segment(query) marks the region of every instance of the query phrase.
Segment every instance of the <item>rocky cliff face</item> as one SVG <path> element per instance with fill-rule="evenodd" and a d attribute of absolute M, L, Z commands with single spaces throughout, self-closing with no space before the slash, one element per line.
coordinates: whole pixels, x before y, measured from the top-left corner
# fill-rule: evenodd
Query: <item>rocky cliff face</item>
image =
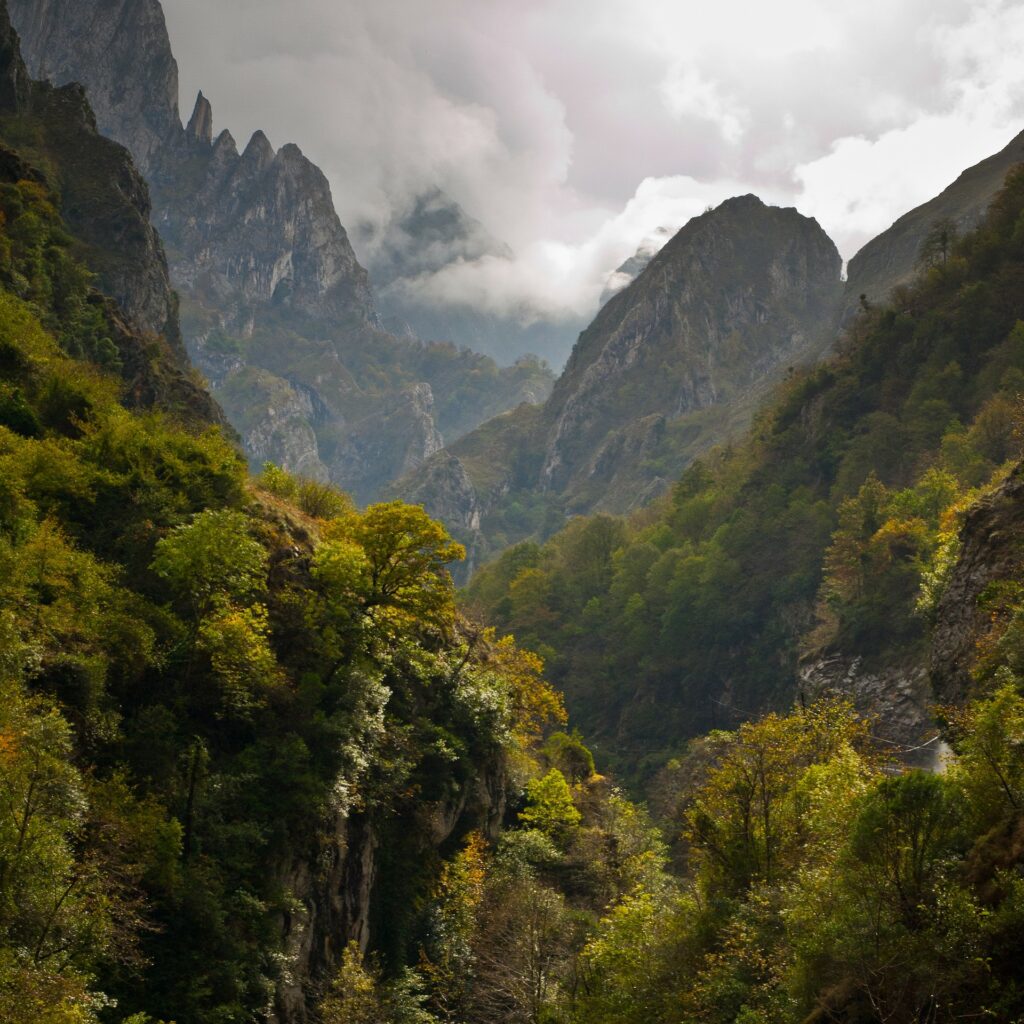
<path fill-rule="evenodd" d="M 163 244 L 150 222 L 150 201 L 147 187 L 126 149 L 98 134 L 95 117 L 80 85 L 57 87 L 31 79 L 21 56 L 19 42 L 4 8 L 0 10 L 0 115 L 7 133 L 34 163 L 51 169 L 47 184 L 60 196 L 62 216 L 78 242 L 78 254 L 98 277 L 95 304 L 103 309 L 120 354 L 129 399 L 139 405 L 162 405 L 201 422 L 223 423 L 221 411 L 192 376 L 179 329 L 177 299 L 171 288 Z M 4 168 L 10 180 L 37 175 L 15 152 L 4 147 Z"/>
<path fill-rule="evenodd" d="M 326 176 L 292 144 L 276 150 L 262 132 L 256 132 L 240 153 L 230 131 L 215 132 L 214 110 L 201 92 L 186 127 L 179 118 L 177 72 L 159 0 L 12 0 L 12 15 L 24 33 L 30 67 L 58 83 L 82 82 L 96 110 L 99 129 L 131 150 L 148 178 L 153 197 L 152 219 L 167 244 L 172 280 L 184 298 L 184 338 L 189 354 L 208 379 L 239 432 L 254 467 L 268 458 L 295 472 L 330 479 L 369 500 L 392 480 L 388 473 L 415 467 L 415 452 L 432 453 L 443 431 L 454 437 L 518 400 L 522 374 L 447 346 L 425 347 L 414 337 L 396 338 L 381 329 L 367 279 L 336 213 Z M 370 444 L 367 434 L 348 436 L 350 425 L 363 423 L 384 404 L 390 409 L 387 428 Z M 428 235 L 450 228 L 443 212 L 429 206 L 420 211 L 418 225 Z M 532 391 L 545 398 L 551 375 L 539 365 L 531 375 Z M 438 398 L 437 411 L 411 400 L 420 384 Z M 444 415 L 456 403 L 478 410 L 476 417 Z M 133 306 L 144 306 L 142 295 L 129 297 Z"/>
<path fill-rule="evenodd" d="M 359 264 L 336 213 L 326 177 L 293 144 L 276 151 L 262 132 L 256 132 L 240 154 L 227 130 L 212 139 L 212 107 L 200 93 L 188 128 L 160 158 L 154 175 L 157 204 L 155 221 L 170 248 L 174 278 L 178 286 L 219 312 L 222 326 L 244 335 L 251 331 L 254 320 L 267 308 L 356 324 L 374 323 L 376 318 L 365 271 Z"/>
<path fill-rule="evenodd" d="M 937 700 L 949 703 L 961 702 L 970 694 L 972 686 L 971 670 L 976 660 L 978 644 L 991 628 L 993 608 L 986 605 L 985 599 L 990 588 L 1002 581 L 1019 578 L 1024 566 L 1024 464 L 1019 464 L 998 489 L 978 502 L 968 514 L 959 538 L 960 550 L 936 610 L 930 668 L 931 683 Z"/>
<path fill-rule="evenodd" d="M 541 473 L 542 486 L 560 490 L 594 470 L 594 458 L 621 431 L 645 416 L 660 415 L 671 419 L 733 399 L 775 375 L 777 370 L 817 354 L 827 337 L 827 327 L 838 292 L 841 261 L 835 246 L 815 221 L 790 210 L 768 207 L 752 195 L 727 201 L 715 210 L 693 219 L 671 240 L 627 290 L 610 301 L 579 340 L 546 408 L 552 423 Z"/>
<path fill-rule="evenodd" d="M 631 285 L 611 299 L 581 336 L 552 394 L 539 416 L 503 416 L 450 446 L 440 467 L 438 456 L 401 484 L 401 494 L 430 496 L 429 510 L 438 515 L 453 507 L 476 510 L 483 532 L 461 532 L 462 539 L 484 552 L 538 528 L 535 521 L 506 522 L 505 511 L 529 493 L 545 494 L 545 520 L 555 526 L 561 515 L 596 511 L 625 512 L 659 495 L 697 453 L 745 427 L 759 397 L 793 365 L 814 359 L 828 345 L 834 313 L 841 293 L 839 253 L 816 222 L 793 211 L 769 207 L 753 196 L 735 198 L 687 224 L 650 262 Z M 457 491 L 447 496 L 439 485 L 450 480 Z M 465 481 L 472 483 L 473 499 L 467 499 Z"/>
<path fill-rule="evenodd" d="M 378 893 L 387 889 L 388 880 L 381 872 L 379 849 L 397 829 L 424 856 L 429 856 L 456 835 L 471 827 L 496 840 L 509 800 L 508 780 L 503 765 L 492 763 L 448 800 L 420 804 L 385 824 L 371 814 L 340 812 L 332 816 L 311 840 L 308 849 L 299 850 L 280 868 L 280 885 L 294 897 L 294 910 L 282 916 L 281 927 L 289 970 L 286 980 L 278 987 L 269 1024 L 305 1024 L 315 1019 L 310 1009 L 322 995 L 329 976 L 348 942 L 355 939 L 365 951 L 372 941 L 372 922 Z"/>
<path fill-rule="evenodd" d="M 918 661 L 867 667 L 863 658 L 834 652 L 806 662 L 799 668 L 799 690 L 805 700 L 814 700 L 824 696 L 838 696 L 851 700 L 859 713 L 872 721 L 872 734 L 882 749 L 896 761 L 928 769 L 937 769 L 948 748 L 942 740 L 932 709 L 935 700 L 926 667 Z"/>
<path fill-rule="evenodd" d="M 1000 584 L 1018 579 L 1024 569 L 1024 464 L 1018 464 L 999 487 L 976 503 L 968 513 L 958 540 L 959 550 L 939 600 L 925 653 L 911 654 L 869 666 L 863 658 L 833 650 L 804 660 L 799 671 L 801 693 L 808 699 L 830 692 L 851 698 L 860 711 L 874 718 L 873 733 L 899 757 L 914 765 L 935 769 L 948 749 L 941 740 L 934 713 L 935 704 L 962 705 L 975 694 L 972 674 L 981 644 L 999 619 L 996 605 L 987 599 L 995 595 Z"/>
<path fill-rule="evenodd" d="M 428 384 L 420 383 L 408 386 L 368 416 L 350 426 L 334 462 L 357 502 L 369 502 L 380 492 L 383 483 L 399 478 L 414 470 L 443 447 L 443 439 L 435 427 L 433 394 Z"/>
<path fill-rule="evenodd" d="M 103 4 L 54 2 L 47 0 L 9 0 L 10 15 L 21 34 L 24 52 L 34 76 L 61 86 L 75 81 L 86 86 L 101 131 L 129 148 L 142 172 L 148 176 L 167 143 L 181 128 L 178 112 L 178 69 L 166 41 L 166 26 L 159 0 L 104 0 Z M 131 32 L 111 30 L 130 25 Z"/>
<path fill-rule="evenodd" d="M 100 130 L 129 149 L 152 185 L 155 221 L 171 250 L 175 284 L 191 292 L 198 290 L 228 313 L 227 321 L 238 329 L 262 306 L 284 305 L 308 315 L 375 317 L 365 272 L 360 266 L 335 211 L 325 176 L 292 144 L 276 152 L 262 131 L 255 134 L 240 154 L 229 131 L 213 138 L 213 109 L 201 92 L 187 127 L 182 127 L 178 107 L 178 76 L 159 0 L 12 0 L 11 9 L 33 75 L 61 85 L 71 82 L 83 84 L 95 109 Z"/>
<path fill-rule="evenodd" d="M 1024 133 L 1020 133 L 1001 151 L 966 170 L 952 184 L 936 197 L 900 217 L 891 227 L 864 246 L 849 262 L 841 319 L 849 320 L 859 309 L 862 295 L 870 303 L 883 303 L 895 287 L 909 282 L 918 271 L 921 244 L 931 228 L 940 221 L 950 221 L 961 234 L 968 231 L 979 223 L 1012 167 L 1024 160 Z"/>

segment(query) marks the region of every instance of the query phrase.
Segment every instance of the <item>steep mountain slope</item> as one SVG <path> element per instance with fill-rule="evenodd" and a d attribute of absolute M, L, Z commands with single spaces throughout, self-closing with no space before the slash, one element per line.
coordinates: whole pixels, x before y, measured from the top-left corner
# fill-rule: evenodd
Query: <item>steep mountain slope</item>
<path fill-rule="evenodd" d="M 5 144 L 1 163 L 6 182 L 33 181 L 59 196 L 60 212 L 73 237 L 72 253 L 94 273 L 100 290 L 92 293 L 78 317 L 110 335 L 105 341 L 111 362 L 117 365 L 128 388 L 127 394 L 137 405 L 163 405 L 200 424 L 223 423 L 223 415 L 193 375 L 181 339 L 177 315 L 177 300 L 170 285 L 163 245 L 149 221 L 150 203 L 146 186 L 125 149 L 97 134 L 95 120 L 80 87 L 72 85 L 58 89 L 30 79 L 22 61 L 16 39 L 5 18 L 0 63 L 0 118 Z M 36 286 L 33 281 L 18 282 L 27 294 Z"/>
<path fill-rule="evenodd" d="M 633 284 L 611 299 L 581 337 L 544 410 L 520 409 L 482 427 L 432 459 L 399 486 L 400 493 L 431 501 L 429 507 L 483 553 L 538 530 L 547 532 L 562 516 L 597 510 L 620 512 L 642 505 L 668 488 L 668 483 L 698 452 L 745 427 L 759 396 L 791 367 L 815 358 L 824 347 L 841 289 L 839 254 L 817 223 L 792 211 L 768 207 L 752 196 L 736 198 L 691 221 L 658 253 Z M 457 481 L 456 494 L 445 495 L 444 481 Z"/>
<path fill-rule="evenodd" d="M 530 543 L 513 548 L 475 579 L 469 595 L 532 646 L 553 654 L 555 674 L 580 725 L 632 770 L 652 761 L 651 749 L 675 750 L 683 738 L 713 726 L 729 725 L 794 697 L 802 674 L 806 690 L 838 690 L 889 712 L 904 701 L 906 713 L 893 714 L 891 741 L 912 746 L 929 740 L 927 654 L 929 613 L 950 622 L 955 607 L 977 625 L 985 617 L 962 610 L 986 590 L 984 573 L 970 572 L 949 607 L 940 599 L 962 512 L 1019 451 L 1014 400 L 1024 383 L 1024 252 L 1018 224 L 1024 202 L 1024 174 L 1015 170 L 982 226 L 892 307 L 872 309 L 855 322 L 838 358 L 784 384 L 742 445 L 718 451 L 687 470 L 667 502 L 630 522 L 601 516 L 576 521 L 542 548 Z M 961 679 L 941 685 L 942 694 L 962 695 L 964 653 L 950 640 L 939 644 L 943 671 Z M 992 506 L 993 529 L 980 535 L 994 565 L 1005 562 L 997 520 L 1011 507 L 1010 490 Z M 1007 528 L 1005 543 L 1012 552 L 1016 527 Z"/>
<path fill-rule="evenodd" d="M 868 302 L 885 303 L 894 287 L 911 282 L 918 270 L 922 244 L 929 231 L 939 222 L 949 222 L 961 233 L 968 231 L 980 222 L 992 200 L 999 191 L 1009 170 L 1024 159 L 1024 133 L 1020 133 L 1002 150 L 963 172 L 953 183 L 937 196 L 900 217 L 890 228 L 868 243 L 850 260 L 842 317 L 845 322 L 858 311 L 863 294 Z"/>
<path fill-rule="evenodd" d="M 262 132 L 256 132 L 240 153 L 228 130 L 213 136 L 213 108 L 201 93 L 186 128 L 178 117 L 177 71 L 158 0 L 42 0 L 14 0 L 11 16 L 22 30 L 30 67 L 36 75 L 83 83 L 96 108 L 100 130 L 129 147 L 144 169 L 154 197 L 153 220 L 167 243 L 173 284 L 182 292 L 184 340 L 195 363 L 207 376 L 256 464 L 267 458 L 316 477 L 332 478 L 366 501 L 390 480 L 385 469 L 357 458 L 379 402 L 400 404 L 408 386 L 427 385 L 437 402 L 427 402 L 427 418 L 414 411 L 380 441 L 393 465 L 403 466 L 433 450 L 438 432 L 454 437 L 499 411 L 546 394 L 551 375 L 534 360 L 501 370 L 491 360 L 443 345 L 425 346 L 414 339 L 399 340 L 381 329 L 364 270 L 335 211 L 326 177 L 292 144 L 276 150 Z"/>

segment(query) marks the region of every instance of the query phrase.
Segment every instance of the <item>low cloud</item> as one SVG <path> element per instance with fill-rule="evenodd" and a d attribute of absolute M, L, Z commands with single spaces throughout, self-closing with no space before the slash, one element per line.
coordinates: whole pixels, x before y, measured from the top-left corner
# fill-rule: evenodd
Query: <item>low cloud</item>
<path fill-rule="evenodd" d="M 277 145 L 294 140 L 328 173 L 343 222 L 365 226 L 363 259 L 373 260 L 372 239 L 418 196 L 438 187 L 516 254 L 512 259 L 492 253 L 414 274 L 400 286 L 424 303 L 456 302 L 509 315 L 575 317 L 592 311 L 613 270 L 661 226 L 676 229 L 692 216 L 734 194 L 749 192 L 817 217 L 846 257 L 906 209 L 932 196 L 968 165 L 1001 147 L 1024 126 L 1024 8 L 1011 0 L 841 0 L 722 0 L 710 6 L 666 0 L 526 0 L 433 0 L 429 5 L 397 0 L 291 0 L 163 0 L 187 95 L 202 87 L 213 101 L 216 120 L 240 136 L 262 127 Z"/>

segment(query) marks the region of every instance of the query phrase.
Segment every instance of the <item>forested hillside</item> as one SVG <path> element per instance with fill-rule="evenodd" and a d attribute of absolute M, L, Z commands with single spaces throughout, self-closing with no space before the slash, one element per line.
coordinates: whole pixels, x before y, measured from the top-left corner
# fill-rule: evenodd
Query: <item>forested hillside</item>
<path fill-rule="evenodd" d="M 713 453 L 688 470 L 663 504 L 628 521 L 604 516 L 577 519 L 548 543 L 516 546 L 478 574 L 470 589 L 470 600 L 549 658 L 554 680 L 564 688 L 573 718 L 614 762 L 632 773 L 643 762 L 654 768 L 688 737 L 712 727 L 731 726 L 769 707 L 786 706 L 797 694 L 797 658 L 838 649 L 879 665 L 905 654 L 920 658 L 927 632 L 927 609 L 914 605 L 921 580 L 933 576 L 956 531 L 959 511 L 1019 453 L 1017 397 L 1024 380 L 1024 240 L 1018 227 L 1024 203 L 1024 175 L 1014 171 L 983 226 L 931 267 L 914 287 L 898 291 L 891 306 L 866 309 L 853 326 L 837 359 L 792 377 L 776 400 L 760 414 L 746 442 Z"/>

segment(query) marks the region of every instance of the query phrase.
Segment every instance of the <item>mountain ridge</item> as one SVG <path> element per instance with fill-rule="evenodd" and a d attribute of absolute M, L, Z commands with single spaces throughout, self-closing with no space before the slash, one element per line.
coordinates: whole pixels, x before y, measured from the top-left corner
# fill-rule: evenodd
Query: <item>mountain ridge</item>
<path fill-rule="evenodd" d="M 390 478 L 358 453 L 366 449 L 357 432 L 381 400 L 392 403 L 413 385 L 428 385 L 435 400 L 427 417 L 412 409 L 383 441 L 389 464 L 401 465 L 432 448 L 436 433 L 452 438 L 503 408 L 545 395 L 551 374 L 541 362 L 527 360 L 503 369 L 487 358 L 446 345 L 393 337 L 382 329 L 367 278 L 336 213 L 326 177 L 293 143 L 276 150 L 262 131 L 256 131 L 240 153 L 230 131 L 215 133 L 214 110 L 201 92 L 186 127 L 179 118 L 177 70 L 159 0 L 117 0 L 109 5 L 90 0 L 12 0 L 12 16 L 26 31 L 24 44 L 34 70 L 84 84 L 97 109 L 100 129 L 136 151 L 150 184 L 154 203 L 153 219 L 165 241 L 173 280 L 182 295 L 181 320 L 188 351 L 239 429 L 254 468 L 265 459 L 351 489 L 364 503 L 377 497 Z"/>

